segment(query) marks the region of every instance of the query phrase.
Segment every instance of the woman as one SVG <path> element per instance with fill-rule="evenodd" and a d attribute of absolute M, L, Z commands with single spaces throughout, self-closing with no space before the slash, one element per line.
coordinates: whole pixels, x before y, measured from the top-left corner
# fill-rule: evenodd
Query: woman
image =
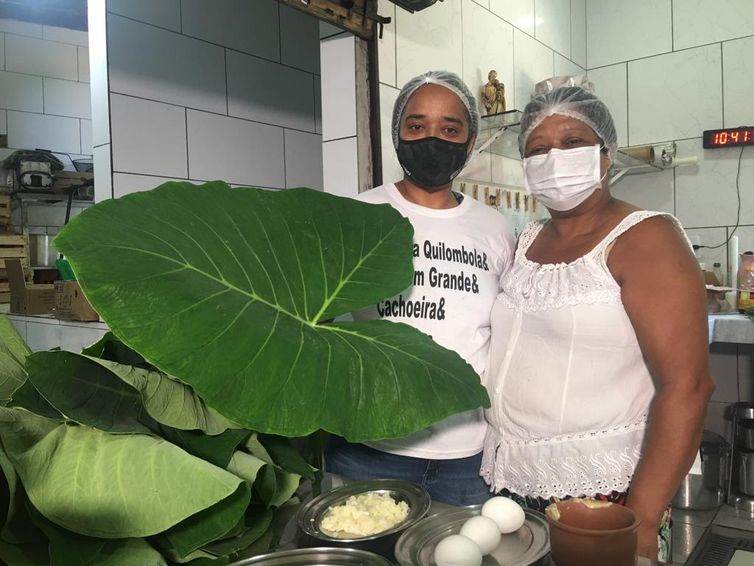
<path fill-rule="evenodd" d="M 626 504 L 640 517 L 639 555 L 658 558 L 658 532 L 669 534 L 668 506 L 680 482 L 693 461 L 699 445 L 706 405 L 714 386 L 708 372 L 708 344 L 703 280 L 679 222 L 669 214 L 641 210 L 610 195 L 608 172 L 618 146 L 614 123 L 605 105 L 582 86 L 561 86 L 534 97 L 523 112 L 519 142 L 527 191 L 548 208 L 551 219 L 529 224 L 520 236 L 512 268 L 502 277 L 502 292 L 493 307 L 489 376 L 491 407 L 486 413 L 490 426 L 485 442 L 482 475 L 495 491 L 508 494 L 528 506 L 542 509 L 554 499 L 587 495 Z"/>

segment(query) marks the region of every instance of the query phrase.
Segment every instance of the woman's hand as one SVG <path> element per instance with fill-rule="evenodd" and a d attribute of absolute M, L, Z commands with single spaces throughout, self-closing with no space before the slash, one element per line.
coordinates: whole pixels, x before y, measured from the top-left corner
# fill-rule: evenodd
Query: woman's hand
<path fill-rule="evenodd" d="M 639 528 L 638 533 L 638 539 L 637 554 L 639 555 L 656 561 L 658 557 L 658 527 L 653 524 L 642 523 Z"/>

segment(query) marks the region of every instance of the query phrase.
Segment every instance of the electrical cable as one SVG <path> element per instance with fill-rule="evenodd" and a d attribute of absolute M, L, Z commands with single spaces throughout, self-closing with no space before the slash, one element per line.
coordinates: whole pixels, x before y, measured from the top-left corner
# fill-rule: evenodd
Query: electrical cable
<path fill-rule="evenodd" d="M 738 228 L 740 224 L 741 201 L 740 182 L 740 178 L 742 159 L 743 152 L 746 146 L 742 146 L 739 155 L 737 169 L 736 180 L 737 202 L 737 210 L 735 226 L 726 239 L 720 244 L 714 246 L 694 245 L 693 248 L 695 251 L 699 249 L 714 249 L 726 246 Z"/>

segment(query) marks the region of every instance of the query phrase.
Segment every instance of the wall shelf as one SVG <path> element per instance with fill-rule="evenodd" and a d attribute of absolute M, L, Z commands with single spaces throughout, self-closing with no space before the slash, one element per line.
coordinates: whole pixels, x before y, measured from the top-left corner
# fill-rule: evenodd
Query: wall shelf
<path fill-rule="evenodd" d="M 504 112 L 480 117 L 479 131 L 474 149 L 475 155 L 486 152 L 517 160 L 521 160 L 518 149 L 518 135 L 520 130 L 519 125 L 522 112 L 517 109 Z"/>

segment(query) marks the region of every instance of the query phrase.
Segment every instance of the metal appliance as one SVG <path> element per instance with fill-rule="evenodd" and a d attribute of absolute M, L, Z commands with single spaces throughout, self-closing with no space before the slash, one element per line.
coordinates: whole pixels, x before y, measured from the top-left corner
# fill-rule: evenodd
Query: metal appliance
<path fill-rule="evenodd" d="M 700 510 L 718 508 L 726 499 L 730 462 L 730 445 L 723 437 L 709 430 L 704 430 L 700 446 L 701 473 L 689 473 L 683 480 L 673 499 L 672 504 L 673 508 Z"/>
<path fill-rule="evenodd" d="M 729 504 L 734 506 L 738 509 L 750 513 L 754 518 L 754 403 L 742 402 L 732 405 L 733 426 L 732 430 L 733 438 L 729 472 L 730 481 L 727 500 Z"/>

